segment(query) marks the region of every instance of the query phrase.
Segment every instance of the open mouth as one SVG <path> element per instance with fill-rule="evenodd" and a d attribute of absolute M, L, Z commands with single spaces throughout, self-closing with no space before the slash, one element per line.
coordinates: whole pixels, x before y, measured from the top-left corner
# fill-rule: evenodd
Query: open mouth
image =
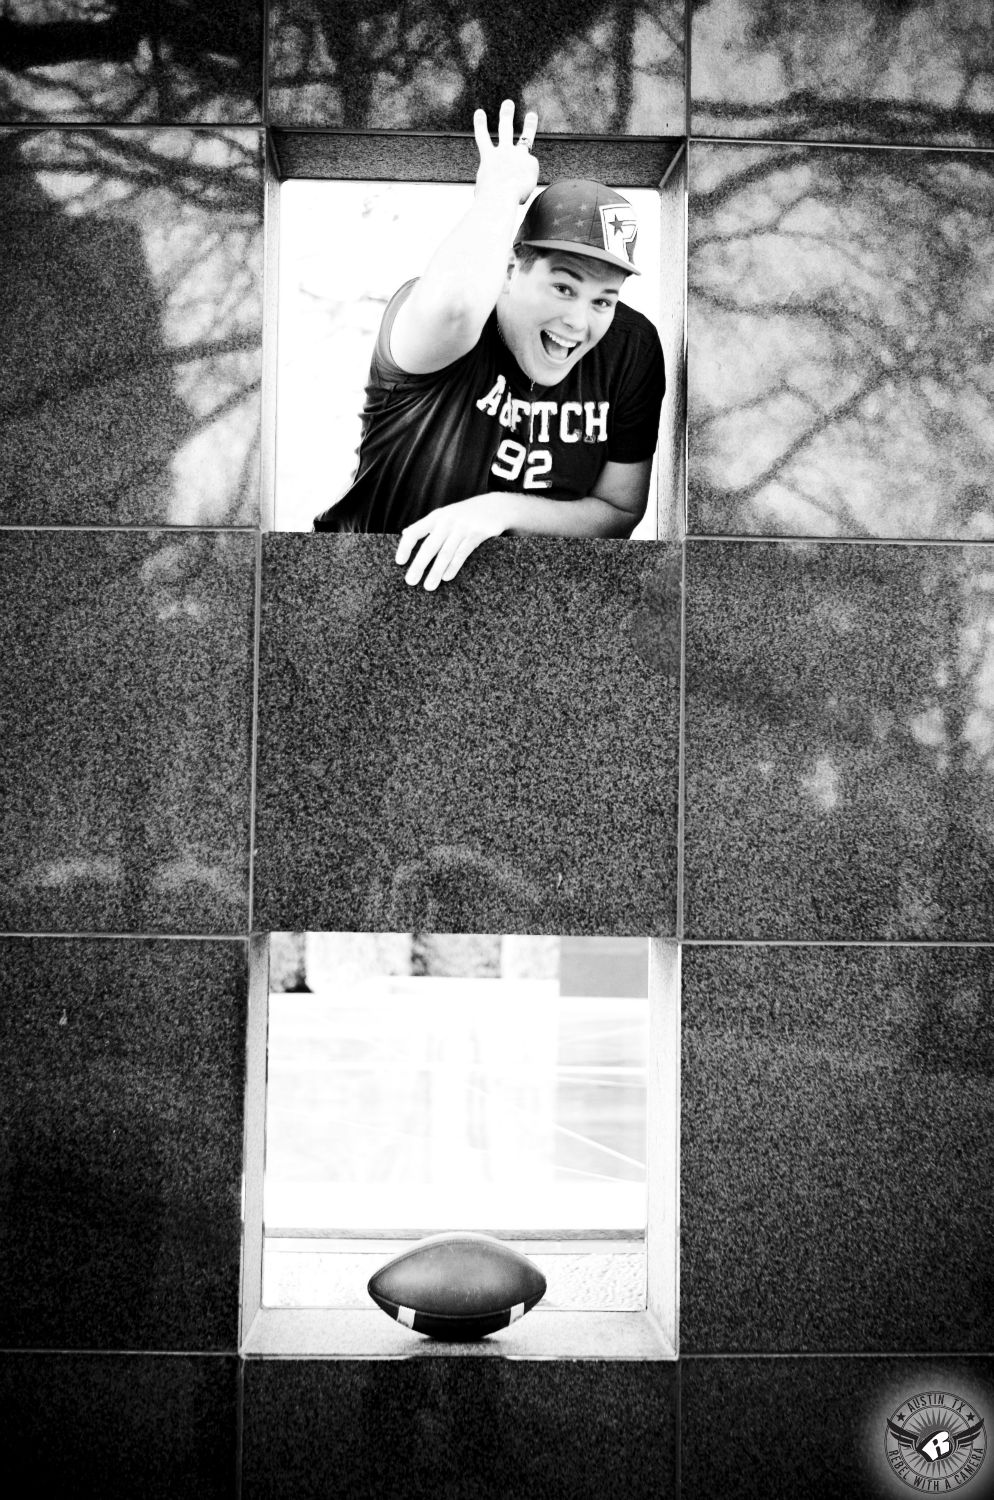
<path fill-rule="evenodd" d="M 556 362 L 566 362 L 578 346 L 578 341 L 568 341 L 545 329 L 541 329 L 541 338 L 544 350 L 548 358 Z"/>

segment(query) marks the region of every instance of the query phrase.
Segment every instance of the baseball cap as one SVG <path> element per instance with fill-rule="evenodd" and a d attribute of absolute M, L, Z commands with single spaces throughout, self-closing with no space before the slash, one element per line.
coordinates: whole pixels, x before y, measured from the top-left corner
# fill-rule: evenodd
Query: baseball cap
<path fill-rule="evenodd" d="M 600 183 L 588 179 L 568 178 L 553 182 L 532 201 L 515 236 L 515 245 L 524 244 L 538 248 L 567 250 L 615 265 L 629 273 L 639 275 L 633 260 L 638 225 L 634 208 L 622 195 Z"/>

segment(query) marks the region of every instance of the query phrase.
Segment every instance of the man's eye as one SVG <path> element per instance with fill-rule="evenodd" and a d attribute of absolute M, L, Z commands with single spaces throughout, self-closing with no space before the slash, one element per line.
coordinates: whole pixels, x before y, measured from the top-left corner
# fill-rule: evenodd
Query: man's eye
<path fill-rule="evenodd" d="M 573 294 L 573 288 L 567 284 L 555 284 L 555 290 L 571 295 Z"/>

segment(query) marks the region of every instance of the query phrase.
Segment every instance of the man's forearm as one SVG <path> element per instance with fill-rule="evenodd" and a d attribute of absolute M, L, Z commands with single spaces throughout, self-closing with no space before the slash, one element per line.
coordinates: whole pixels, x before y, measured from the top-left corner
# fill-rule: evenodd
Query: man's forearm
<path fill-rule="evenodd" d="M 507 506 L 508 522 L 505 533 L 520 535 L 552 535 L 596 538 L 629 537 L 641 515 L 593 495 L 570 501 L 555 500 L 531 493 L 519 492 L 492 492 L 493 499 Z"/>
<path fill-rule="evenodd" d="M 405 580 L 412 585 L 422 581 L 427 590 L 453 579 L 470 553 L 485 540 L 502 534 L 571 536 L 581 538 L 628 537 L 643 513 L 647 502 L 651 464 L 648 460 L 634 464 L 606 463 L 597 482 L 613 499 L 594 494 L 575 500 L 560 501 L 530 492 L 486 492 L 436 508 L 404 529 L 396 557 L 397 564 L 409 566 Z"/>
<path fill-rule="evenodd" d="M 412 295 L 425 315 L 438 320 L 459 321 L 478 331 L 482 327 L 497 301 L 505 277 L 510 246 L 520 211 L 518 192 L 514 187 L 501 183 L 478 191 L 471 208 L 435 252 L 420 278 Z"/>
<path fill-rule="evenodd" d="M 411 294 L 405 317 L 443 330 L 443 341 L 462 330 L 474 342 L 496 303 L 505 278 L 512 241 L 522 206 L 535 188 L 539 166 L 529 150 L 538 122 L 534 111 L 526 113 L 519 145 L 514 146 L 513 131 L 514 104 L 509 100 L 502 103 L 498 123 L 498 146 L 492 146 L 483 110 L 474 113 L 474 131 L 480 154 L 473 204 L 435 252 Z"/>

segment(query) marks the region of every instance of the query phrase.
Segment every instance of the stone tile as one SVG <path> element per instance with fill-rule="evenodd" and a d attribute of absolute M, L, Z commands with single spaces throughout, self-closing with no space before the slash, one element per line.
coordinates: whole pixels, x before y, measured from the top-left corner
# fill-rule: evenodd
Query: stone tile
<path fill-rule="evenodd" d="M 656 543 L 500 538 L 473 554 L 454 583 L 434 594 L 408 586 L 393 561 L 397 541 L 383 535 L 264 537 L 254 922 L 260 930 L 314 930 L 673 934 L 675 919 L 680 550 Z"/>
<path fill-rule="evenodd" d="M 994 940 L 994 561 L 989 548 L 710 542 L 688 546 L 685 712 L 685 933 L 686 937 L 806 940 Z"/>
<path fill-rule="evenodd" d="M 0 300 L 6 375 L 0 403 L 0 525 L 254 524 L 258 514 L 260 413 L 263 168 L 258 130 L 174 130 L 81 130 L 0 133 L 0 257 L 5 265 Z"/>
<path fill-rule="evenodd" d="M 4 734 L 0 739 L 0 809 L 5 832 L 0 847 L 0 927 L 10 931 L 245 932 L 248 924 L 249 792 L 255 569 L 255 543 L 250 535 L 57 531 L 0 532 L 0 567 L 6 595 L 6 649 L 0 658 L 0 700 L 6 705 Z"/>
<path fill-rule="evenodd" d="M 849 0 L 841 10 L 814 0 L 790 0 L 772 5 L 767 0 L 696 0 L 692 7 L 692 132 L 697 135 L 962 146 L 994 145 L 994 63 L 990 54 L 990 12 L 983 0 L 902 0 L 899 4 L 868 0 Z"/>
<path fill-rule="evenodd" d="M 128 0 L 128 4 L 95 3 L 91 0 L 6 0 L 0 22 L 0 121 L 9 123 L 140 122 L 238 123 L 260 119 L 264 6 L 244 0 L 216 0 L 208 7 L 191 7 L 182 0 Z"/>
<path fill-rule="evenodd" d="M 237 1337 L 240 1251 L 240 1204 L 247 959 L 244 943 L 53 939 L 0 940 L 0 1092 L 5 1102 L 2 1127 L 5 1170 L 0 1182 L 0 1345 L 9 1349 L 234 1350 Z"/>
<path fill-rule="evenodd" d="M 889 1467 L 884 1453 L 888 1417 L 906 1415 L 908 1399 L 925 1392 L 945 1394 L 951 1415 L 956 1412 L 952 1397 L 966 1398 L 962 1413 L 951 1416 L 950 1424 L 962 1429 L 970 1411 L 984 1417 L 988 1434 L 994 1405 L 994 1360 L 949 1356 L 934 1360 L 868 1359 L 689 1359 L 682 1362 L 681 1415 L 681 1500 L 763 1500 L 783 1496 L 808 1496 L 822 1500 L 894 1500 L 917 1491 Z M 989 1460 L 964 1492 L 983 1500 L 991 1494 Z M 949 1480 L 949 1492 L 959 1492 L 965 1483 Z M 946 1491 L 941 1478 L 936 1493 Z"/>
<path fill-rule="evenodd" d="M 858 151 L 805 147 L 693 144 L 691 166 L 689 289 L 689 531 L 708 534 L 984 539 L 994 538 L 994 504 L 990 481 L 994 451 L 994 156 L 916 151 Z"/>
<path fill-rule="evenodd" d="M 0 1396 L 5 1414 L 5 1457 L 8 1480 L 19 1473 L 32 1492 L 65 1495 L 91 1500 L 234 1500 L 237 1417 L 237 1360 L 221 1357 L 42 1354 L 6 1354 L 0 1357 Z"/>
<path fill-rule="evenodd" d="M 684 1352 L 987 1351 L 994 1325 L 994 1260 L 987 1208 L 994 1192 L 990 1145 L 994 1132 L 994 947 L 687 946 L 683 954 L 681 1346 Z"/>
<path fill-rule="evenodd" d="M 439 1357 L 382 1361 L 248 1361 L 246 1365 L 243 1470 L 243 1499 L 325 1497 L 330 1474 L 342 1492 L 358 1500 L 416 1500 L 443 1495 L 473 1496 L 473 1500 L 602 1500 L 606 1496 L 651 1500 L 674 1495 L 675 1366 L 649 1362 L 531 1362 Z"/>
<path fill-rule="evenodd" d="M 493 116 L 505 96 L 539 112 L 539 131 L 591 134 L 679 135 L 684 133 L 684 0 L 666 0 L 654 5 L 641 0 L 618 11 L 595 0 L 543 0 L 495 8 L 475 1 L 461 8 L 455 25 L 451 10 L 437 0 L 417 0 L 413 6 L 383 5 L 371 12 L 366 0 L 343 0 L 331 11 L 318 0 L 275 0 L 271 7 L 269 98 L 270 119 L 273 124 L 472 131 L 472 110 L 481 105 Z"/>

